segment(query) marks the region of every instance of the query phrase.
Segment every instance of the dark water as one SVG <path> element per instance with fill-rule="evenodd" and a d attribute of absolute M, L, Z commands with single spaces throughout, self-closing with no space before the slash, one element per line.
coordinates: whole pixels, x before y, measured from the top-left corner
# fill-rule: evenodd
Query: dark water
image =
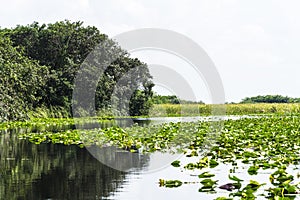
<path fill-rule="evenodd" d="M 85 148 L 80 148 L 74 145 L 69 146 L 48 144 L 35 145 L 23 140 L 19 140 L 15 130 L 9 131 L 2 131 L 0 135 L 0 199 L 79 199 L 103 199 L 111 194 L 119 187 L 126 182 L 126 177 L 128 173 L 118 171 L 104 165 L 93 157 L 90 154 Z M 135 172 L 147 165 L 148 159 L 132 153 L 132 158 L 136 164 Z"/>

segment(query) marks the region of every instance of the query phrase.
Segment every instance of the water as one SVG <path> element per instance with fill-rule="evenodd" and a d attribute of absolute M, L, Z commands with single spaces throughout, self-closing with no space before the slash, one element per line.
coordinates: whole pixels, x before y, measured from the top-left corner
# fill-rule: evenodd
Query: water
<path fill-rule="evenodd" d="M 30 131 L 25 129 L 1 131 L 0 134 L 0 199 L 65 199 L 105 199 L 122 200 L 126 199 L 133 200 L 156 199 L 182 199 L 186 198 L 193 199 L 212 199 L 222 196 L 228 196 L 229 192 L 216 188 L 216 193 L 211 194 L 197 192 L 201 185 L 200 183 L 186 184 L 178 188 L 167 188 L 159 187 L 159 179 L 173 180 L 176 179 L 189 182 L 195 182 L 199 181 L 197 175 L 205 171 L 209 171 L 216 174 L 215 180 L 220 180 L 219 185 L 229 183 L 228 174 L 232 166 L 226 165 L 220 165 L 213 170 L 209 169 L 190 171 L 172 167 L 169 161 L 179 159 L 183 162 L 190 162 L 187 158 L 176 155 L 163 155 L 158 153 L 151 155 L 140 155 L 136 153 L 130 153 L 130 157 L 132 164 L 126 173 L 111 168 L 103 164 L 96 159 L 84 148 L 80 148 L 74 145 L 68 146 L 56 144 L 45 144 L 35 145 L 23 140 L 18 140 L 17 133 L 24 131 Z M 249 176 L 246 171 L 247 169 L 240 164 L 236 170 L 237 177 L 247 180 L 256 180 L 260 182 L 261 179 L 268 180 L 269 172 L 261 171 L 258 176 Z M 123 120 L 121 123 L 125 126 L 132 123 L 131 119 Z M 75 128 L 73 127 L 49 127 L 54 131 L 60 129 Z M 142 120 L 137 119 L 133 122 L 138 122 L 142 124 Z M 261 194 L 268 185 L 260 190 Z M 263 197 L 258 197 L 258 199 L 266 199 Z M 164 120 L 156 119 L 160 122 Z M 189 122 L 191 119 L 186 118 Z"/>
<path fill-rule="evenodd" d="M 46 144 L 36 145 L 18 139 L 15 133 L 9 131 L 1 134 L 0 141 L 1 146 L 0 159 L 0 199 L 100 199 L 107 196 L 126 181 L 127 174 L 119 171 L 114 170 L 102 164 L 93 158 L 85 149 L 81 149 L 76 146 L 70 146 Z"/>
<path fill-rule="evenodd" d="M 154 162 L 151 163 L 148 156 L 143 157 L 137 156 L 133 158 L 137 164 L 130 172 L 121 172 L 106 166 L 97 160 L 85 149 L 80 148 L 74 145 L 69 146 L 48 144 L 35 145 L 19 139 L 14 131 L 1 132 L 0 141 L 1 148 L 0 157 L 0 199 L 85 199 L 154 199 L 165 199 L 170 195 L 174 197 L 173 199 L 179 199 L 179 196 L 173 196 L 181 192 L 192 192 L 193 188 L 187 187 L 169 190 L 159 187 L 158 182 L 159 178 L 170 178 L 178 177 L 178 171 L 169 167 L 161 169 L 156 167 Z M 193 192 L 197 194 L 197 189 Z M 168 166 L 167 162 L 164 166 Z"/>

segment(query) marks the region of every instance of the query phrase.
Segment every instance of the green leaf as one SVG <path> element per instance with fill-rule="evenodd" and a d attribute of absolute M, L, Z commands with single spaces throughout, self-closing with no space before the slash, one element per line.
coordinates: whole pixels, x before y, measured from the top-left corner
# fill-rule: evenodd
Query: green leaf
<path fill-rule="evenodd" d="M 176 160 L 177 161 L 174 161 L 170 164 L 174 167 L 180 167 L 180 161 Z"/>
<path fill-rule="evenodd" d="M 160 187 L 174 188 L 179 187 L 182 185 L 182 182 L 178 180 L 167 180 L 159 179 L 159 183 Z"/>
<path fill-rule="evenodd" d="M 248 170 L 248 174 L 251 175 L 256 175 L 258 170 L 259 170 L 259 167 L 257 166 L 250 166 Z"/>
<path fill-rule="evenodd" d="M 209 172 L 204 172 L 201 174 L 197 176 L 200 178 L 209 178 L 215 176 L 214 174 L 210 174 Z"/>
<path fill-rule="evenodd" d="M 213 188 L 213 186 L 219 181 L 214 181 L 211 179 L 205 179 L 203 180 L 199 183 L 203 184 L 203 187 L 201 188 Z"/>
<path fill-rule="evenodd" d="M 237 177 L 233 175 L 233 176 L 228 175 L 229 179 L 235 181 L 240 182 L 244 180 L 240 179 Z"/>

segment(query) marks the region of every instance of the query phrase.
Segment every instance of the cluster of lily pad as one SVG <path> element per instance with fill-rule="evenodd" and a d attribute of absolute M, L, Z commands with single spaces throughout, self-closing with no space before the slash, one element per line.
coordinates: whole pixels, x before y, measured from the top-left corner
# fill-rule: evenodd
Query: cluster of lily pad
<path fill-rule="evenodd" d="M 34 118 L 36 119 L 32 119 L 29 121 L 11 121 L 0 123 L 0 130 L 14 129 L 23 128 L 28 128 L 41 131 L 45 130 L 50 127 L 53 126 L 60 127 L 60 128 L 64 126 L 65 127 L 70 128 L 70 126 L 74 126 L 74 119 L 70 118 Z"/>
<path fill-rule="evenodd" d="M 92 129 L 78 129 L 55 132 L 45 131 L 34 133 L 25 133 L 19 134 L 19 139 L 27 139 L 31 142 L 37 144 L 46 143 L 63 144 L 68 145 L 75 144 L 82 147 L 84 146 L 97 145 L 101 147 L 114 146 L 134 152 L 153 152 L 155 151 L 182 152 L 190 146 L 192 138 L 197 138 L 201 143 L 204 139 L 204 134 L 209 128 L 209 123 L 178 123 L 167 123 L 160 125 L 154 125 L 142 127 L 135 125 L 131 127 L 123 128 L 115 126 L 99 129 L 100 128 Z M 200 132 L 202 134 L 197 136 Z"/>
<path fill-rule="evenodd" d="M 238 162 L 246 164 L 248 174 L 252 176 L 257 174 L 267 169 L 276 171 L 270 175 L 269 183 L 273 186 L 266 190 L 267 194 L 263 194 L 266 198 L 275 199 L 295 199 L 299 192 L 299 183 L 295 183 L 294 176 L 286 173 L 286 167 L 299 165 L 300 157 L 299 153 L 300 143 L 300 118 L 296 116 L 271 116 L 273 117 L 251 118 L 246 118 L 235 121 L 229 120 L 225 122 L 221 133 L 216 143 L 205 156 L 201 157 L 197 162 L 191 162 L 182 166 L 185 170 L 201 170 L 207 168 L 213 168 L 220 163 L 236 166 Z M 254 194 L 260 186 L 266 184 L 251 180 L 243 189 L 240 184 L 241 180 L 236 177 L 229 176 L 229 179 L 236 182 L 219 186 L 220 189 L 225 189 L 230 191 L 229 196 L 234 197 L 238 197 L 242 199 L 254 199 L 257 197 Z M 199 182 L 202 184 L 198 192 L 214 191 L 217 186 L 217 181 L 209 179 L 205 179 Z M 188 154 L 188 156 L 200 154 L 202 144 L 192 143 L 189 147 L 190 152 L 197 152 L 192 154 Z M 179 160 L 172 163 L 173 167 L 181 167 Z M 204 175 L 213 176 L 206 172 L 199 175 L 199 179 L 205 177 Z M 232 199 L 228 197 L 220 197 L 219 199 Z"/>

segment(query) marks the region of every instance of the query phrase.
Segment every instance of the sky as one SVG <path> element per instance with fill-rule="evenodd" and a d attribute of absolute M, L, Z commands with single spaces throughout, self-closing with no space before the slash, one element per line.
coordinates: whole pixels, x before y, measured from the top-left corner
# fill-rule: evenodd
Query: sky
<path fill-rule="evenodd" d="M 294 97 L 300 97 L 299 89 L 300 83 L 300 70 L 298 66 L 300 62 L 300 13 L 300 1 L 294 0 L 253 0 L 249 1 L 237 0 L 131 0 L 54 0 L 50 1 L 42 0 L 13 0 L 7 1 L 1 0 L 0 15 L 0 27 L 13 27 L 19 24 L 25 25 L 37 21 L 41 23 L 52 23 L 66 19 L 74 21 L 83 21 L 85 25 L 94 25 L 102 32 L 112 37 L 127 31 L 143 28 L 160 28 L 175 31 L 188 37 L 200 45 L 214 62 L 222 81 L 227 102 L 238 102 L 245 97 L 258 95 L 277 94 Z M 193 89 L 203 91 L 203 95 L 196 92 L 197 98 L 209 103 L 209 95 L 202 79 L 195 82 L 191 72 L 186 78 L 192 81 L 189 83 Z M 135 55 L 144 61 L 156 63 L 169 56 L 161 55 L 154 55 L 158 52 L 139 52 Z M 178 58 L 168 58 L 164 65 L 172 65 L 178 69 L 185 64 L 174 61 Z M 158 92 L 164 89 L 155 88 Z"/>

